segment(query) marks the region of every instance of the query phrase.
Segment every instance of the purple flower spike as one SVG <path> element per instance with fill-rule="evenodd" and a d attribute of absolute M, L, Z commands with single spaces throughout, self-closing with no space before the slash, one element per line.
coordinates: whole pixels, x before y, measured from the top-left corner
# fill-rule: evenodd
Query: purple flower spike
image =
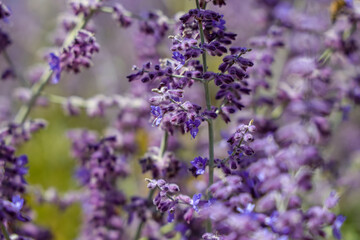
<path fill-rule="evenodd" d="M 185 63 L 185 59 L 184 55 L 183 55 L 179 52 L 175 51 L 174 53 L 173 51 L 173 55 L 172 58 L 179 62 L 179 64 L 176 68 L 176 70 L 179 70 Z"/>
<path fill-rule="evenodd" d="M 196 157 L 193 161 L 189 162 L 193 165 L 192 166 L 196 168 L 196 173 L 197 175 L 201 175 L 204 174 L 208 159 L 206 158 L 197 157 L 197 159 Z"/>
<path fill-rule="evenodd" d="M 152 114 L 155 118 L 153 122 L 154 127 L 155 126 L 159 126 L 163 117 L 161 109 L 159 106 L 151 106 L 151 112 Z"/>
<path fill-rule="evenodd" d="M 194 194 L 193 198 L 192 199 L 191 204 L 195 211 L 198 212 L 199 212 L 198 205 L 200 202 L 200 198 L 201 200 L 202 194 L 200 193 L 198 194 Z"/>
<path fill-rule="evenodd" d="M 333 225 L 332 232 L 333 232 L 333 236 L 337 239 L 339 240 L 343 238 L 342 237 L 341 234 L 340 229 L 342 225 L 346 219 L 346 217 L 342 215 L 338 215 Z"/>
<path fill-rule="evenodd" d="M 201 122 L 201 121 L 197 119 L 193 120 L 192 121 L 191 119 L 186 122 L 186 126 L 190 132 L 191 135 L 194 140 L 199 131 L 198 127 L 200 126 Z"/>
<path fill-rule="evenodd" d="M 50 57 L 49 64 L 50 68 L 53 72 L 54 74 L 52 78 L 52 82 L 53 84 L 57 84 L 59 82 L 60 78 L 61 71 L 60 64 L 60 58 L 53 53 L 50 53 Z"/>

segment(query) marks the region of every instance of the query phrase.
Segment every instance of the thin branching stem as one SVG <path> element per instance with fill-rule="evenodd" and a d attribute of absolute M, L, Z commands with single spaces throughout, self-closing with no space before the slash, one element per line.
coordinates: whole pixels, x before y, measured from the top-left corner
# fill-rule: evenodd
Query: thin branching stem
<path fill-rule="evenodd" d="M 164 131 L 164 134 L 161 143 L 159 152 L 158 157 L 160 159 L 163 157 L 165 152 L 167 148 L 168 142 L 168 132 L 166 131 Z M 142 230 L 143 226 L 144 228 L 145 222 L 146 221 L 141 220 L 137 228 L 136 233 L 134 239 L 135 240 L 136 240 L 140 239 Z M 155 189 L 151 189 L 150 191 L 147 199 L 148 201 L 152 201 L 153 197 L 155 193 L 156 187 Z"/>
<path fill-rule="evenodd" d="M 208 187 L 209 187 L 213 184 L 214 178 L 214 136 L 213 123 L 212 119 L 208 119 L 208 126 L 209 142 L 208 147 L 209 145 L 209 174 Z M 205 92 L 206 106 L 207 110 L 211 110 L 211 102 L 209 85 L 209 81 L 204 81 L 203 83 Z M 202 23 L 200 19 L 198 23 L 199 24 L 199 28 L 201 44 L 204 45 L 205 41 L 205 38 Z M 205 50 L 202 54 L 203 71 L 206 72 L 208 67 L 207 64 L 206 52 Z M 208 220 L 207 225 L 207 230 L 208 232 L 212 232 L 211 220 Z M 196 6 L 200 11 L 200 7 L 199 0 L 196 0 Z M 208 199 L 212 198 L 211 197 L 211 193 L 209 191 L 208 195 Z M 204 10 L 206 6 L 205 4 L 204 8 Z"/>
<path fill-rule="evenodd" d="M 21 124 L 22 125 L 26 120 L 37 100 L 46 86 L 49 82 L 51 78 L 52 74 L 52 72 L 50 68 L 48 68 L 43 74 L 40 79 L 40 81 L 33 85 L 31 89 L 32 95 L 27 105 L 23 105 L 18 112 L 14 119 L 15 123 Z M 63 49 L 70 45 L 71 43 L 75 38 L 80 30 L 83 29 L 94 14 L 94 12 L 91 12 L 90 14 L 82 19 L 72 31 L 65 40 L 63 45 L 62 48 Z"/>
<path fill-rule="evenodd" d="M 1 231 L 6 240 L 10 240 L 9 234 L 3 222 L 1 220 L 0 223 Z"/>

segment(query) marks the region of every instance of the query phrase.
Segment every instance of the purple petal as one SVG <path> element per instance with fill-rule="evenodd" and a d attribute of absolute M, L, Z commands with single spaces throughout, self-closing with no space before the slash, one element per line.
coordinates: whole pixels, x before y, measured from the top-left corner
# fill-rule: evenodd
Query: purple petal
<path fill-rule="evenodd" d="M 174 219 L 175 215 L 175 211 L 171 210 L 169 211 L 168 212 L 168 216 L 167 220 L 170 224 Z"/>

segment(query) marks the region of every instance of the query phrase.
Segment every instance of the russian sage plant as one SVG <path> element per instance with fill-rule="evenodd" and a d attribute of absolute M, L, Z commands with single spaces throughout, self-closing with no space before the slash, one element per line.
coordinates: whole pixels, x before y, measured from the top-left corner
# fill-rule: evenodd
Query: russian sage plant
<path fill-rule="evenodd" d="M 10 89 L 19 105 L 11 104 L 5 91 L 0 98 L 0 239 L 30 239 L 43 240 L 54 239 L 53 229 L 38 224 L 36 213 L 28 199 L 36 199 L 38 204 L 52 204 L 63 210 L 80 203 L 82 210 L 82 223 L 76 239 L 82 240 L 161 239 L 249 240 L 274 239 L 289 240 L 342 239 L 341 228 L 346 219 L 337 206 L 340 198 L 356 188 L 359 176 L 351 171 L 356 164 L 352 154 L 360 149 L 355 146 L 350 153 L 339 156 L 333 154 L 333 142 L 337 140 L 342 127 L 357 114 L 360 101 L 360 65 L 359 35 L 360 1 L 330 0 L 319 1 L 251 0 L 194 0 L 186 2 L 192 8 L 170 17 L 156 8 L 138 13 L 127 10 L 135 7 L 128 1 L 82 0 L 68 0 L 68 10 L 60 14 L 58 26 L 52 34 L 52 47 L 46 50 L 42 56 L 45 64 L 32 66 L 30 72 L 22 71 L 8 50 L 12 48 L 11 20 L 19 14 L 16 3 L 11 8 L 0 1 L 0 53 L 4 60 L 0 84 L 13 82 Z M 103 118 L 100 130 L 86 128 L 68 129 L 65 133 L 71 144 L 70 153 L 74 161 L 74 176 L 79 184 L 76 189 L 60 194 L 55 188 L 43 189 L 27 183 L 28 164 L 32 159 L 17 153 L 33 136 L 47 130 L 47 121 L 33 118 L 33 110 L 37 108 L 49 108 L 59 103 L 69 119 L 85 113 L 87 118 Z M 96 59 L 102 55 L 101 28 L 105 21 L 114 21 L 118 28 L 111 31 L 124 31 L 128 40 L 134 44 L 133 54 L 135 58 L 107 55 L 124 59 L 134 68 L 128 69 L 120 83 L 127 90 L 113 94 L 101 92 L 91 97 L 53 95 L 50 90 L 52 85 L 59 86 L 69 78 L 82 74 L 97 63 Z M 114 38 L 114 44 L 125 51 L 128 43 L 118 42 Z"/>

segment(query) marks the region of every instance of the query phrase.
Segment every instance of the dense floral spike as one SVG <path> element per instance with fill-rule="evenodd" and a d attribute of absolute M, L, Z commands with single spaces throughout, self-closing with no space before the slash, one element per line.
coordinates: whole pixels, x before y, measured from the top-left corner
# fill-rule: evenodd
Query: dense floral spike
<path fill-rule="evenodd" d="M 243 48 L 230 48 L 232 55 L 224 58 L 224 64 L 221 65 L 220 69 L 222 73 L 205 72 L 200 62 L 196 60 L 206 49 L 210 54 L 220 56 L 228 51 L 225 45 L 231 44 L 236 35 L 225 31 L 225 22 L 220 14 L 207 10 L 197 10 L 195 9 L 179 18 L 183 24 L 179 29 L 181 35 L 172 36 L 174 46 L 170 49 L 173 51 L 173 60 L 165 60 L 159 65 L 152 67 L 150 63 L 144 64 L 141 69 L 136 68 L 137 72 L 128 76 L 129 81 L 140 80 L 145 83 L 150 83 L 152 84 L 160 82 L 158 89 L 153 91 L 160 95 L 150 99 L 150 103 L 154 106 L 152 112 L 154 117 L 153 124 L 159 126 L 162 121 L 161 126 L 171 133 L 175 130 L 172 126 L 189 131 L 194 139 L 202 120 L 209 118 L 216 118 L 218 113 L 228 122 L 228 114 L 233 113 L 238 109 L 242 109 L 244 106 L 240 101 L 242 94 L 249 94 L 250 90 L 247 87 L 248 83 L 244 80 L 248 76 L 245 72 L 247 68 L 254 65 L 251 61 L 241 56 L 250 50 Z M 216 110 L 200 112 L 201 109 L 191 105 L 187 102 L 183 103 L 179 100 L 183 97 L 183 89 L 187 87 L 191 87 L 195 81 L 213 81 L 221 88 L 215 98 L 224 100 L 220 109 Z M 198 41 L 198 36 L 199 32 L 197 22 L 201 20 L 204 25 L 204 31 L 208 42 L 201 45 Z"/>
<path fill-rule="evenodd" d="M 0 221 L 7 226 L 12 237 L 17 235 L 19 239 L 30 239 L 31 236 L 35 239 L 48 240 L 52 238 L 51 234 L 48 230 L 42 229 L 41 234 L 25 231 L 26 227 L 31 225 L 34 231 L 40 230 L 41 228 L 31 223 L 29 223 L 32 212 L 26 204 L 24 197 L 28 186 L 24 176 L 28 173 L 28 159 L 26 155 L 15 156 L 16 149 L 7 143 L 18 144 L 25 140 L 29 140 L 30 134 L 42 128 L 43 122 L 32 122 L 23 127 L 12 124 L 4 128 L 0 129 L 0 166 L 2 170 L 0 176 L 0 213 Z M 22 224 L 18 222 L 28 222 L 26 225 Z M 3 237 L 3 229 L 0 235 Z"/>
<path fill-rule="evenodd" d="M 128 169 L 127 164 L 124 158 L 116 155 L 113 148 L 116 138 L 112 137 L 107 137 L 98 141 L 95 134 L 90 132 L 80 130 L 68 133 L 73 143 L 73 148 L 74 156 L 78 158 L 80 162 L 80 166 L 77 172 L 77 176 L 82 185 L 87 187 L 86 195 L 86 199 L 83 204 L 84 212 L 84 221 L 80 239 L 98 238 L 107 239 L 126 239 L 123 233 L 123 220 L 117 213 L 117 207 L 124 204 L 126 199 L 123 193 L 116 188 L 116 179 L 124 177 L 128 174 Z"/>
<path fill-rule="evenodd" d="M 258 87 L 270 88 L 270 83 L 269 85 L 267 78 L 273 77 L 273 72 L 271 68 L 274 61 L 274 57 L 278 49 L 284 46 L 285 44 L 283 37 L 283 30 L 278 27 L 272 26 L 269 30 L 267 35 L 263 36 L 255 37 L 250 39 L 250 44 L 253 50 L 250 54 L 249 58 L 256 63 L 256 68 L 249 69 L 249 73 L 251 76 L 251 80 L 250 84 L 252 88 L 256 91 Z"/>
<path fill-rule="evenodd" d="M 91 32 L 84 30 L 80 30 L 77 36 L 73 42 L 69 47 L 65 48 L 59 56 L 53 53 L 50 53 L 49 58 L 49 63 L 50 67 L 53 72 L 53 76 L 52 83 L 58 83 L 60 77 L 61 71 L 65 71 L 77 73 L 81 71 L 81 67 L 89 68 L 92 64 L 91 60 L 94 53 L 99 51 L 99 46 L 96 42 L 95 38 Z"/>

